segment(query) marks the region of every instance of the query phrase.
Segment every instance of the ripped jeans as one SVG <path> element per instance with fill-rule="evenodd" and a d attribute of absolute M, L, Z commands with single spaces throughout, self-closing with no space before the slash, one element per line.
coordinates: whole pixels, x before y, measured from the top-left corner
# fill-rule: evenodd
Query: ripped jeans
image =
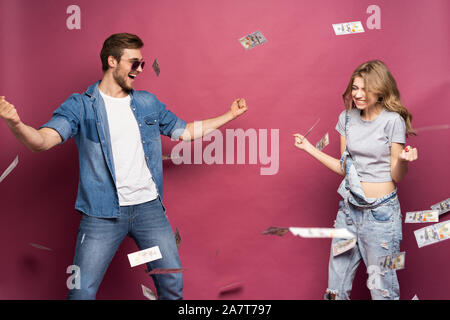
<path fill-rule="evenodd" d="M 359 263 L 363 260 L 367 268 L 368 278 L 367 285 L 370 290 L 372 299 L 377 300 L 398 300 L 400 296 L 398 279 L 395 270 L 382 271 L 378 265 L 378 257 L 399 253 L 402 236 L 402 218 L 396 190 L 378 199 L 365 197 L 355 168 L 347 151 L 345 151 L 341 159 L 341 166 L 345 159 L 346 175 L 337 192 L 345 199 L 340 202 L 335 224 L 335 228 L 345 228 L 356 236 L 357 242 L 353 248 L 337 256 L 333 256 L 333 250 L 331 249 L 329 264 L 329 271 L 328 288 L 325 295 L 325 299 L 335 299 L 344 300 L 349 299 L 355 274 Z M 332 246 L 344 239 L 332 238 Z"/>

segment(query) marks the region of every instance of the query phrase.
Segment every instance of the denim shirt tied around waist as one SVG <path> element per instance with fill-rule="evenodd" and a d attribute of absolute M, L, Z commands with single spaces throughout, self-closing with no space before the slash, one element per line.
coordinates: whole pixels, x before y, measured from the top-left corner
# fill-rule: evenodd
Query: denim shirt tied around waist
<path fill-rule="evenodd" d="M 104 101 L 99 92 L 98 87 L 100 80 L 87 89 L 83 94 L 72 94 L 53 114 L 51 120 L 42 126 L 56 130 L 60 135 L 63 143 L 73 137 L 78 149 L 80 174 L 75 209 L 91 216 L 107 218 L 120 217 L 119 201 L 115 181 L 114 161 L 112 151 L 110 133 Z M 131 100 L 131 108 L 138 124 L 146 161 L 156 185 L 160 201 L 162 201 L 163 191 L 163 180 L 161 134 L 168 136 L 176 140 L 183 132 L 186 126 L 186 122 L 180 119 L 172 112 L 152 94 L 148 92 L 131 90 L 130 94 Z"/>

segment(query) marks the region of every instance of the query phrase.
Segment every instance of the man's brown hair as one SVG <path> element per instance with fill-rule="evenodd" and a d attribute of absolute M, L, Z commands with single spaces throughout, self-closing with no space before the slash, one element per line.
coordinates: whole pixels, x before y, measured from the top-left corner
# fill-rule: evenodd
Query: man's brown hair
<path fill-rule="evenodd" d="M 100 57 L 102 62 L 102 68 L 104 72 L 108 70 L 109 67 L 108 62 L 108 57 L 113 56 L 119 63 L 124 49 L 138 49 L 142 48 L 144 44 L 140 38 L 136 35 L 127 33 L 118 33 L 110 36 L 105 40 L 102 49 L 100 53 Z"/>

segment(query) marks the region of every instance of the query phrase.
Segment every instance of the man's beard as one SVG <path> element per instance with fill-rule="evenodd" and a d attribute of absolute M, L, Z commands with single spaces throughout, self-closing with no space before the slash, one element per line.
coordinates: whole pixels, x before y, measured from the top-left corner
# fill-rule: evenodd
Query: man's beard
<path fill-rule="evenodd" d="M 120 76 L 119 73 L 120 70 L 116 69 L 113 73 L 113 77 L 116 82 L 122 89 L 125 93 L 130 93 L 133 88 L 132 87 L 127 85 L 126 83 L 126 79 Z"/>

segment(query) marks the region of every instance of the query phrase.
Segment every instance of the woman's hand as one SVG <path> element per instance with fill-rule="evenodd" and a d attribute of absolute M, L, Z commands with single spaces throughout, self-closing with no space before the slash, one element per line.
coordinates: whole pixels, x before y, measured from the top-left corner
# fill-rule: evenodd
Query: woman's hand
<path fill-rule="evenodd" d="M 411 162 L 417 160 L 418 158 L 418 152 L 416 148 L 412 148 L 411 146 L 407 146 L 406 148 L 402 150 L 402 151 L 399 155 L 399 160 Z"/>
<path fill-rule="evenodd" d="M 294 146 L 302 150 L 306 151 L 310 149 L 315 147 L 311 145 L 311 144 L 304 136 L 297 133 L 298 134 L 294 134 L 295 139 L 294 144 Z"/>

